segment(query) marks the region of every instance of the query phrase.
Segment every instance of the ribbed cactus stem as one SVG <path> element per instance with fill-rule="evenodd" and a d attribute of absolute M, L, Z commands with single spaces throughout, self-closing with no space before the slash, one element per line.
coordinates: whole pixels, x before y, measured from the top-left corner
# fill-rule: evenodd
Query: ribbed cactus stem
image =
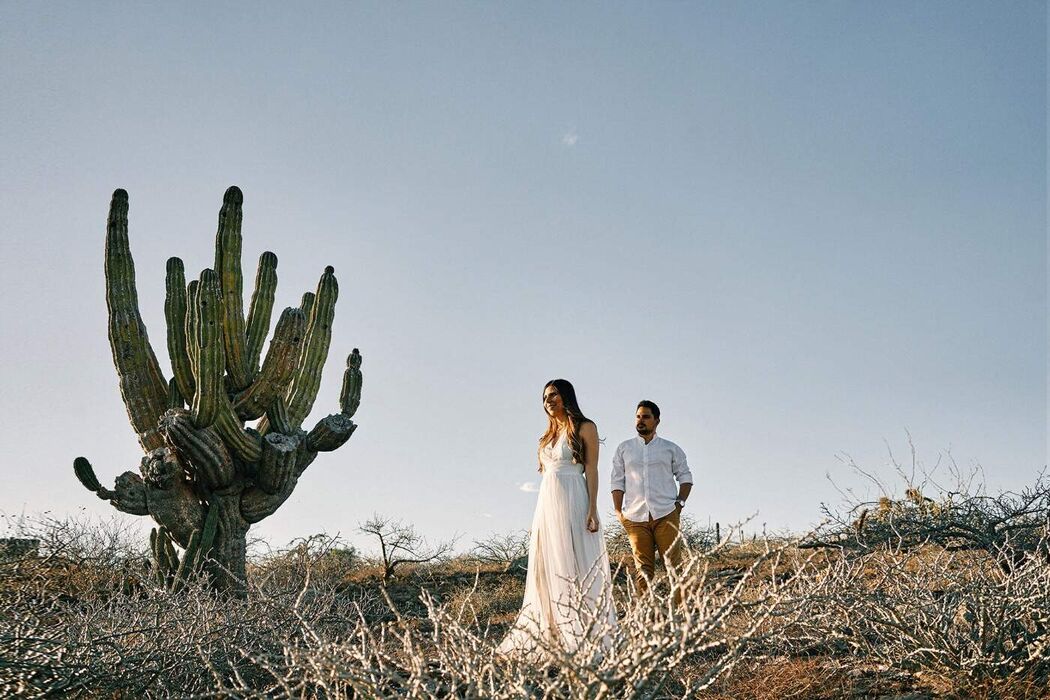
<path fill-rule="evenodd" d="M 213 503 L 209 508 L 203 527 L 192 532 L 178 569 L 175 574 L 172 588 L 173 592 L 180 592 L 193 574 L 199 573 L 202 564 L 212 547 L 217 530 L 219 511 L 219 507 Z"/>
<path fill-rule="evenodd" d="M 167 442 L 174 446 L 183 464 L 199 483 L 205 487 L 209 492 L 227 487 L 231 484 L 235 476 L 235 469 L 232 456 L 214 426 L 203 429 L 196 428 L 187 412 L 177 410 L 167 412 L 160 421 L 161 430 Z"/>
<path fill-rule="evenodd" d="M 235 185 L 227 189 L 219 216 L 216 244 L 215 270 L 218 274 L 223 298 L 222 334 L 224 345 L 226 370 L 229 375 L 231 389 L 238 391 L 248 386 L 251 380 L 246 349 L 245 324 L 243 310 L 243 283 L 241 263 L 242 240 L 241 233 L 243 194 Z"/>
<path fill-rule="evenodd" d="M 290 490 L 283 490 L 273 494 L 269 494 L 257 486 L 253 486 L 243 492 L 240 502 L 239 514 L 247 523 L 254 524 L 273 514 L 287 499 L 291 492 Z"/>
<path fill-rule="evenodd" d="M 172 578 L 171 587 L 172 593 L 177 593 L 181 591 L 196 568 L 197 559 L 197 555 L 200 549 L 201 534 L 201 530 L 194 530 L 191 534 L 189 542 L 176 571 Z"/>
<path fill-rule="evenodd" d="M 182 408 L 185 404 L 184 398 L 178 387 L 177 381 L 173 378 L 169 380 L 168 403 L 168 410 Z"/>
<path fill-rule="evenodd" d="M 194 422 L 197 428 L 207 427 L 215 421 L 221 399 L 225 399 L 224 377 L 225 357 L 222 340 L 222 299 L 218 276 L 214 270 L 206 269 L 201 273 L 197 295 L 197 333 L 196 342 L 198 354 L 196 381 L 196 391 L 193 403 Z"/>
<path fill-rule="evenodd" d="M 336 280 L 333 267 L 328 266 L 320 278 L 309 318 L 307 332 L 295 373 L 286 395 L 290 425 L 298 428 L 311 410 L 319 388 L 324 363 L 327 357 L 331 337 L 335 303 L 338 297 L 338 284 Z"/>
<path fill-rule="evenodd" d="M 254 289 L 247 318 L 246 333 L 246 351 L 249 373 L 254 376 L 259 370 L 259 363 L 263 347 L 269 328 L 274 301 L 277 281 L 277 257 L 274 253 L 267 251 L 260 256 L 257 269 Z"/>
<path fill-rule="evenodd" d="M 283 312 L 278 322 L 261 370 L 252 385 L 236 396 L 233 403 L 237 415 L 244 420 L 253 420 L 263 416 L 277 397 L 283 395 L 286 391 L 295 371 L 307 325 L 307 320 L 298 308 L 288 307 Z"/>
<path fill-rule="evenodd" d="M 299 438 L 275 432 L 271 432 L 264 438 L 263 443 L 262 455 L 257 468 L 256 479 L 256 485 L 268 494 L 275 494 L 285 491 L 291 484 L 291 480 L 296 476 L 295 465 L 295 458 L 299 443 Z"/>
<path fill-rule="evenodd" d="M 168 566 L 168 570 L 173 574 L 179 565 L 180 559 L 176 550 L 172 539 L 170 533 L 166 532 L 162 540 Z"/>
<path fill-rule="evenodd" d="M 159 533 L 157 528 L 152 528 L 150 532 L 150 544 L 153 561 L 153 566 L 152 568 L 155 581 L 159 586 L 164 586 L 166 582 L 166 572 L 161 564 L 162 556 L 160 546 Z"/>
<path fill-rule="evenodd" d="M 179 559 L 166 526 L 162 526 L 152 531 L 150 539 L 154 560 L 154 570 L 157 582 L 163 587 L 169 586 L 179 565 Z"/>
<path fill-rule="evenodd" d="M 300 309 L 303 313 L 305 318 L 309 319 L 310 318 L 315 300 L 315 296 L 314 292 L 305 292 L 301 298 Z"/>
<path fill-rule="evenodd" d="M 167 409 L 167 382 L 161 371 L 139 311 L 134 264 L 130 249 L 128 235 L 128 197 L 126 191 L 119 189 L 113 193 L 108 220 L 106 243 L 105 274 L 109 337 L 114 363 L 118 374 L 121 392 L 131 422 L 144 449 L 148 451 L 161 446 L 162 442 L 155 429 L 157 418 Z"/>
<path fill-rule="evenodd" d="M 219 519 L 220 510 L 216 504 L 212 503 L 209 507 L 202 530 L 201 549 L 199 558 L 201 559 L 208 554 L 212 547 L 217 530 Z"/>
<path fill-rule="evenodd" d="M 362 356 L 356 347 L 347 358 L 347 366 L 344 372 L 342 387 L 340 395 L 340 402 L 341 412 L 348 417 L 353 417 L 360 405 L 362 384 L 363 379 L 361 370 Z"/>
<path fill-rule="evenodd" d="M 287 406 L 284 400 L 283 396 L 278 396 L 271 404 L 267 411 L 265 420 L 262 422 L 266 425 L 260 425 L 260 432 L 266 433 L 270 430 L 274 430 L 280 433 L 291 434 L 294 430 L 289 421 Z"/>
<path fill-rule="evenodd" d="M 97 478 L 89 461 L 83 457 L 77 457 L 74 461 L 74 472 L 80 482 L 89 490 L 97 493 L 102 489 L 101 485 Z"/>
<path fill-rule="evenodd" d="M 199 281 L 195 279 L 187 283 L 186 298 L 186 306 L 184 336 L 191 374 L 190 381 L 194 384 L 194 395 L 196 391 L 196 377 L 199 372 L 199 348 L 197 342 L 199 331 L 198 295 Z M 193 394 L 187 394 L 186 398 L 191 399 Z"/>
<path fill-rule="evenodd" d="M 186 323 L 187 303 L 187 295 L 183 261 L 177 257 L 171 257 L 166 263 L 166 283 L 165 316 L 167 327 L 167 344 L 174 378 L 183 399 L 191 399 L 195 390 L 194 374 L 187 347 Z"/>
<path fill-rule="evenodd" d="M 357 426 L 347 415 L 340 413 L 328 416 L 320 421 L 307 436 L 307 443 L 310 449 L 319 452 L 333 451 L 344 444 L 351 437 Z"/>
<path fill-rule="evenodd" d="M 214 426 L 218 433 L 236 457 L 242 461 L 251 463 L 259 460 L 262 450 L 261 437 L 256 431 L 249 431 L 244 428 L 243 423 L 237 416 L 229 400 L 223 395 L 218 410 Z"/>

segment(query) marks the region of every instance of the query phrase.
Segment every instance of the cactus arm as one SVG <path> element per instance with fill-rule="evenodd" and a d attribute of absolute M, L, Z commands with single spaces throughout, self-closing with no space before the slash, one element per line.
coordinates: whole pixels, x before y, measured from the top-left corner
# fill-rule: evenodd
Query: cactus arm
<path fill-rule="evenodd" d="M 256 475 L 256 481 L 242 492 L 239 505 L 240 515 L 248 524 L 254 524 L 275 512 L 290 496 L 298 482 L 298 477 L 317 454 L 309 450 L 306 444 L 306 435 L 302 430 L 293 435 L 268 434 L 266 439 L 270 442 L 268 461 L 272 461 L 272 465 L 263 466 L 260 459 L 259 471 L 264 473 Z M 274 489 L 271 494 L 265 489 Z M 287 449 L 294 445 L 292 452 Z M 265 476 L 266 471 L 271 473 Z"/>
<path fill-rule="evenodd" d="M 294 376 L 286 394 L 290 425 L 298 429 L 311 410 L 319 388 L 323 367 L 329 348 L 334 317 L 334 308 L 338 295 L 338 287 L 333 267 L 328 266 L 319 281 L 309 318 L 309 324 Z"/>
<path fill-rule="evenodd" d="M 245 429 L 243 423 L 236 414 L 228 398 L 223 394 L 220 398 L 217 416 L 214 425 L 215 429 L 230 449 L 234 456 L 244 462 L 254 463 L 260 458 L 262 451 L 261 436 L 257 432 Z"/>
<path fill-rule="evenodd" d="M 238 416 L 244 420 L 253 420 L 263 416 L 276 399 L 285 393 L 295 371 L 307 325 L 306 318 L 299 309 L 290 307 L 284 310 L 278 322 L 265 359 L 261 369 L 252 385 L 237 395 L 232 402 Z"/>
<path fill-rule="evenodd" d="M 148 515 L 146 495 L 146 490 L 141 477 L 135 472 L 127 471 L 118 476 L 115 481 L 114 491 L 108 493 L 111 497 L 108 501 L 117 509 L 123 512 L 134 515 Z M 104 491 L 98 491 L 100 496 Z"/>
<path fill-rule="evenodd" d="M 161 539 L 164 550 L 169 572 L 174 572 L 177 568 L 180 562 L 180 560 L 169 532 L 164 534 L 166 535 Z"/>
<path fill-rule="evenodd" d="M 209 508 L 202 528 L 194 529 L 191 533 L 180 562 L 165 528 L 161 527 L 160 533 L 155 529 L 151 531 L 151 547 L 157 562 L 158 582 L 176 594 L 182 590 L 192 575 L 200 571 L 202 562 L 212 547 L 217 529 L 219 509 L 214 503 Z"/>
<path fill-rule="evenodd" d="M 342 413 L 352 419 L 360 404 L 363 375 L 361 371 L 362 359 L 359 349 L 355 348 L 347 359 L 347 365 L 344 374 L 340 397 L 340 405 Z"/>
<path fill-rule="evenodd" d="M 287 490 L 290 494 L 296 475 L 296 458 L 299 445 L 299 437 L 286 435 L 272 431 L 263 440 L 262 454 L 257 466 L 255 478 L 256 486 L 270 495 L 281 493 Z"/>
<path fill-rule="evenodd" d="M 301 476 L 317 457 L 318 453 L 313 451 L 309 451 L 304 455 L 300 455 L 300 460 L 297 464 L 297 468 L 299 471 L 299 476 Z"/>
<path fill-rule="evenodd" d="M 172 563 L 169 557 L 173 549 L 170 543 L 170 539 L 165 528 L 162 526 L 151 530 L 150 540 L 153 557 L 153 572 L 157 585 L 166 589 L 170 583 L 170 579 L 173 572 Z"/>
<path fill-rule="evenodd" d="M 198 556 L 200 550 L 201 532 L 199 529 L 192 532 L 188 543 L 181 560 L 171 582 L 171 592 L 176 593 L 181 591 L 197 568 Z"/>
<path fill-rule="evenodd" d="M 177 381 L 173 378 L 169 380 L 168 403 L 168 410 L 184 408 L 185 403 L 184 398 L 178 387 Z"/>
<path fill-rule="evenodd" d="M 265 422 L 268 428 L 284 434 L 292 434 L 295 430 L 289 423 L 287 409 L 285 402 L 282 396 L 278 396 L 267 410 Z"/>
<path fill-rule="evenodd" d="M 189 365 L 194 384 L 194 393 L 196 392 L 195 379 L 199 371 L 199 350 L 196 339 L 199 333 L 198 329 L 199 323 L 197 302 L 199 287 L 199 281 L 195 279 L 187 283 L 186 300 L 185 329 L 185 338 L 187 354 L 189 359 Z M 185 397 L 192 398 L 192 394 Z"/>
<path fill-rule="evenodd" d="M 243 310 L 243 283 L 241 263 L 242 240 L 241 233 L 243 194 L 237 186 L 232 186 L 226 191 L 220 212 L 216 241 L 215 271 L 219 276 L 222 295 L 222 336 L 224 345 L 225 363 L 233 390 L 240 390 L 248 386 L 251 380 L 246 351 L 245 325 Z"/>
<path fill-rule="evenodd" d="M 220 437 L 214 427 L 196 429 L 188 412 L 176 410 L 167 412 L 161 419 L 160 428 L 166 440 L 175 450 L 194 477 L 198 481 L 209 491 L 225 488 L 233 482 L 235 475 L 235 469 L 232 456 Z"/>
<path fill-rule="evenodd" d="M 90 463 L 86 458 L 79 457 L 74 460 L 74 471 L 78 479 L 89 490 L 94 492 L 100 499 L 108 501 L 116 509 L 132 515 L 148 515 L 146 489 L 142 479 L 138 474 L 130 471 L 125 472 L 116 478 L 114 489 L 110 490 L 101 486 Z"/>
<path fill-rule="evenodd" d="M 74 461 L 74 472 L 80 482 L 89 490 L 96 493 L 103 491 L 102 487 L 94 472 L 89 460 L 83 457 L 77 457 Z M 105 496 L 99 496 L 105 498 Z"/>
<path fill-rule="evenodd" d="M 259 362 L 263 346 L 269 327 L 274 301 L 277 279 L 277 258 L 274 253 L 267 251 L 260 256 L 256 274 L 255 286 L 248 313 L 246 329 L 246 351 L 249 374 L 253 376 L 259 371 Z"/>
<path fill-rule="evenodd" d="M 162 525 L 160 530 L 156 534 L 156 546 L 160 550 L 161 556 L 161 563 L 166 572 L 170 573 L 178 564 L 178 554 L 171 542 L 171 535 L 166 527 Z"/>
<path fill-rule="evenodd" d="M 202 531 L 200 560 L 203 559 L 209 552 L 214 542 L 218 527 L 220 508 L 214 503 L 209 506 Z"/>
<path fill-rule="evenodd" d="M 160 586 L 164 586 L 166 582 L 166 573 L 163 566 L 163 546 L 160 540 L 160 535 L 157 528 L 152 528 L 150 534 L 150 545 L 153 558 L 153 564 L 152 571 L 157 584 Z"/>
<path fill-rule="evenodd" d="M 139 311 L 133 259 L 130 250 L 128 235 L 128 197 L 126 191 L 118 188 L 112 196 L 107 228 L 105 268 L 106 293 L 109 338 L 122 396 L 131 422 L 144 449 L 148 451 L 161 446 L 160 436 L 155 430 L 157 418 L 164 412 L 167 404 L 167 383 L 162 374 Z"/>
<path fill-rule="evenodd" d="M 357 427 L 349 417 L 343 413 L 339 413 L 328 416 L 317 423 L 307 436 L 307 442 L 310 449 L 316 452 L 327 452 L 337 449 L 347 442 Z"/>
<path fill-rule="evenodd" d="M 219 408 L 220 399 L 225 398 L 225 389 L 223 379 L 225 364 L 225 355 L 223 347 L 222 313 L 222 298 L 218 276 L 213 270 L 205 269 L 201 274 L 197 291 L 197 335 L 196 340 L 198 356 L 196 378 L 196 391 L 193 402 L 193 416 L 196 427 L 201 428 L 207 427 L 215 421 Z"/>
<path fill-rule="evenodd" d="M 177 257 L 172 257 L 166 263 L 166 286 L 165 315 L 167 327 L 167 343 L 174 379 L 182 398 L 191 398 L 195 392 L 194 374 L 187 348 L 186 324 L 187 304 L 187 295 L 183 261 Z"/>
<path fill-rule="evenodd" d="M 254 524 L 273 514 L 287 499 L 292 491 L 269 494 L 256 485 L 245 490 L 241 495 L 240 508 L 241 517 L 249 524 Z"/>
<path fill-rule="evenodd" d="M 179 560 L 168 531 L 166 527 L 161 526 L 156 531 L 155 537 L 151 537 L 151 543 L 153 547 L 156 577 L 159 585 L 166 587 L 170 585 L 172 576 L 179 564 Z"/>
<path fill-rule="evenodd" d="M 309 319 L 310 317 L 315 300 L 315 294 L 312 292 L 305 292 L 301 299 L 300 309 L 303 313 L 305 318 Z"/>

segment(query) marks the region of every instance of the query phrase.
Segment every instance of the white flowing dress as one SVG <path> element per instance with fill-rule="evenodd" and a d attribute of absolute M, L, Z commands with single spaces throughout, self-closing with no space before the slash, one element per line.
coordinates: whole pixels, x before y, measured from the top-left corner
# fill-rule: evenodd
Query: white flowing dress
<path fill-rule="evenodd" d="M 515 650 L 532 651 L 542 646 L 559 645 L 571 652 L 575 651 L 588 639 L 598 642 L 597 650 L 608 649 L 618 625 L 611 592 L 609 563 L 602 531 L 590 532 L 585 528 L 590 504 L 583 466 L 574 462 L 567 439 L 563 435 L 554 445 L 540 449 L 540 456 L 543 472 L 530 537 L 528 564 L 523 603 L 518 619 L 497 649 L 498 654 Z"/>

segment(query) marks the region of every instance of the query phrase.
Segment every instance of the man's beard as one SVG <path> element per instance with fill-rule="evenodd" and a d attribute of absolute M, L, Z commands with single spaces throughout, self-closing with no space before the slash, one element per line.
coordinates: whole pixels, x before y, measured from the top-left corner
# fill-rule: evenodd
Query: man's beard
<path fill-rule="evenodd" d="M 643 436 L 651 434 L 653 431 L 643 426 L 636 426 L 636 430 L 639 435 Z"/>

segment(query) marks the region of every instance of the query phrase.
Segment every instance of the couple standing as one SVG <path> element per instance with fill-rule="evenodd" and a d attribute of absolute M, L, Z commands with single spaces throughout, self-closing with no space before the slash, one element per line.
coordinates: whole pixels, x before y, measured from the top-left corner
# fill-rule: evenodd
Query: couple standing
<path fill-rule="evenodd" d="M 610 585 L 610 568 L 597 510 L 599 438 L 596 425 L 582 414 L 571 382 L 557 378 L 545 384 L 542 401 L 548 417 L 548 429 L 540 439 L 538 458 L 542 477 L 530 537 L 527 577 L 521 613 L 496 651 L 532 650 L 541 642 L 559 644 L 571 652 L 589 637 L 600 635 L 602 647 L 610 645 L 618 625 Z M 639 402 L 635 418 L 638 437 L 621 443 L 614 454 L 611 482 L 613 504 L 631 542 L 639 588 L 643 590 L 653 575 L 656 549 L 670 563 L 677 563 L 680 550 L 677 540 L 680 514 L 693 480 L 682 449 L 654 433 L 661 417 L 659 409 L 652 401 Z"/>

